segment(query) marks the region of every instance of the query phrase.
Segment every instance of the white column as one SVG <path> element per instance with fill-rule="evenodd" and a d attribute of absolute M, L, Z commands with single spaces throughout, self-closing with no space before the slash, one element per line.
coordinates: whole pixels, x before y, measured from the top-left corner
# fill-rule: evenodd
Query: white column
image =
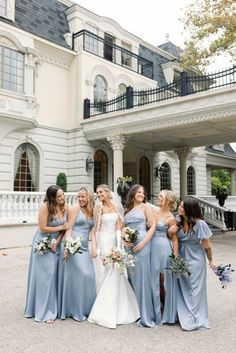
<path fill-rule="evenodd" d="M 190 151 L 191 150 L 187 147 L 183 147 L 175 149 L 175 153 L 176 153 L 179 159 L 179 164 L 180 182 L 180 198 L 183 199 L 183 197 L 187 195 L 187 173 L 186 164 L 188 155 Z"/>
<path fill-rule="evenodd" d="M 236 195 L 235 186 L 235 175 L 236 177 L 235 172 L 235 170 L 231 170 L 231 196 L 235 196 Z"/>
<path fill-rule="evenodd" d="M 107 139 L 111 145 L 113 150 L 113 167 L 114 165 L 113 177 L 114 189 L 117 182 L 118 177 L 124 176 L 123 175 L 123 151 L 125 144 L 125 139 L 124 135 L 110 135 L 112 136 L 108 136 Z"/>

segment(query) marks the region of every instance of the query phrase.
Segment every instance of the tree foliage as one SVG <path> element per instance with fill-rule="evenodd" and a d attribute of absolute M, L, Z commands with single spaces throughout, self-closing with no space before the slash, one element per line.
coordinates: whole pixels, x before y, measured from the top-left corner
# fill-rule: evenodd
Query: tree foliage
<path fill-rule="evenodd" d="M 230 191 L 231 177 L 231 176 L 229 171 L 224 169 L 215 169 L 217 170 L 213 170 L 211 174 L 212 193 L 215 196 L 218 189 L 218 188 L 222 188 L 222 186 L 226 186 L 228 191 Z"/>
<path fill-rule="evenodd" d="M 185 32 L 189 37 L 185 43 L 186 47 L 181 60 L 184 67 L 195 67 L 202 71 L 210 62 L 213 57 L 228 53 L 233 60 L 236 54 L 236 0 L 196 0 L 186 8 L 183 20 L 184 24 Z"/>

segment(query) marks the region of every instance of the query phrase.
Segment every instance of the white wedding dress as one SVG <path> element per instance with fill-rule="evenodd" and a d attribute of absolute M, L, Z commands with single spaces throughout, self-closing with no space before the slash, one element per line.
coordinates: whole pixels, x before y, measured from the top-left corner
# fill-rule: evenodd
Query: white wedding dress
<path fill-rule="evenodd" d="M 103 265 L 99 256 L 95 260 L 95 269 L 97 285 L 97 296 L 89 316 L 88 321 L 109 328 L 115 328 L 119 324 L 126 324 L 134 322 L 140 317 L 137 301 L 133 290 L 125 274 L 124 273 L 120 274 L 118 270 L 114 268 L 112 264 Z M 105 255 L 114 247 L 118 247 L 115 228 L 118 216 L 117 213 L 106 213 L 101 216 L 101 228 L 97 235 L 97 246 L 99 255 Z"/>

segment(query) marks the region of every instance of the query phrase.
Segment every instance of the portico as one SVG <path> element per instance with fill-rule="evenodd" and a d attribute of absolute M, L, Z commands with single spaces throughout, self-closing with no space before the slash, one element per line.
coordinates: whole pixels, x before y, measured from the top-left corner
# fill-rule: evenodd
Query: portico
<path fill-rule="evenodd" d="M 154 152 L 174 150 L 177 154 L 179 159 L 179 164 L 180 196 L 183 197 L 186 193 L 187 178 L 186 173 L 186 160 L 188 155 L 193 147 L 208 145 L 212 145 L 232 142 L 236 140 L 236 87 L 232 86 L 194 94 L 188 96 L 175 98 L 167 101 L 149 104 L 144 106 L 106 114 L 84 120 L 81 124 L 83 132 L 86 138 L 91 144 L 100 142 L 109 141 L 113 149 L 113 163 L 114 167 L 113 180 L 115 185 L 118 176 L 123 175 L 123 155 L 122 151 L 127 138 L 133 146 L 143 144 L 146 150 Z M 235 187 L 232 182 L 232 189 Z"/>

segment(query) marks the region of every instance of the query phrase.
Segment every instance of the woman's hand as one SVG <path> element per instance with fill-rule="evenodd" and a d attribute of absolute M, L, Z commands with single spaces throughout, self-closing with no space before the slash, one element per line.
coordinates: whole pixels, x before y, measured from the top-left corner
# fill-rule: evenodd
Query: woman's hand
<path fill-rule="evenodd" d="M 173 225 L 168 228 L 168 237 L 171 239 L 174 233 L 175 234 L 178 232 L 179 228 L 177 225 L 178 224 L 175 224 Z"/>
<path fill-rule="evenodd" d="M 57 240 L 56 242 L 52 244 L 50 248 L 53 253 L 55 253 L 57 249 L 58 245 Z"/>
<path fill-rule="evenodd" d="M 124 246 L 127 248 L 133 248 L 134 246 L 135 245 L 131 242 L 123 241 L 124 242 Z"/>
<path fill-rule="evenodd" d="M 64 249 L 64 259 L 68 259 L 69 255 L 69 253 L 67 249 Z"/>
<path fill-rule="evenodd" d="M 73 225 L 73 223 L 71 222 L 65 222 L 62 226 L 62 230 L 67 230 L 72 229 Z"/>
<path fill-rule="evenodd" d="M 151 228 L 153 223 L 151 219 L 148 219 L 146 222 L 146 224 L 147 228 Z"/>
<path fill-rule="evenodd" d="M 133 253 L 135 253 L 139 252 L 144 248 L 146 244 L 145 245 L 144 241 L 140 241 L 137 245 L 133 247 Z"/>
<path fill-rule="evenodd" d="M 209 261 L 209 265 L 212 270 L 213 270 L 217 267 L 215 263 L 213 261 Z"/>
<path fill-rule="evenodd" d="M 91 250 L 91 254 L 92 258 L 95 258 L 99 255 L 98 254 L 97 248 L 96 250 L 95 248 Z"/>

